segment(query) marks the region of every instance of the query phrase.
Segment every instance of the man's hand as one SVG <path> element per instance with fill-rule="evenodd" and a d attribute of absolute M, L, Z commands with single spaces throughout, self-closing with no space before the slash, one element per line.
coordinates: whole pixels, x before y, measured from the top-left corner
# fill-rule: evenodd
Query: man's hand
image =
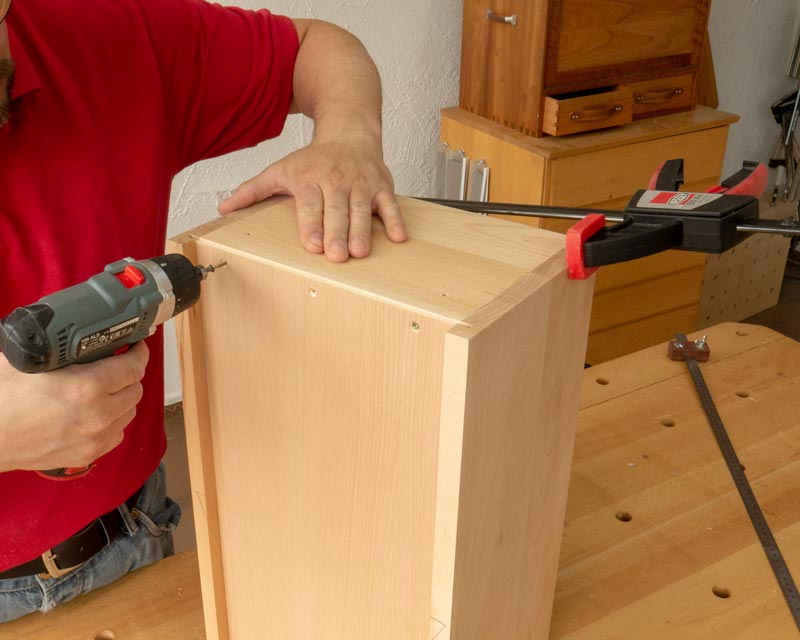
<path fill-rule="evenodd" d="M 19 469 L 42 470 L 66 467 L 84 467 L 122 443 L 124 429 L 136 415 L 136 406 L 143 396 L 142 381 L 150 352 L 144 342 L 140 342 L 124 354 L 83 365 L 74 365 L 46 373 L 29 374 L 17 372 L 0 354 L 0 472 Z"/>
<path fill-rule="evenodd" d="M 301 242 L 308 251 L 324 254 L 334 262 L 345 262 L 349 256 L 360 258 L 369 255 L 372 213 L 377 213 L 383 221 L 389 239 L 396 242 L 405 241 L 407 234 L 394 193 L 393 179 L 373 145 L 355 143 L 359 135 L 355 135 L 345 142 L 335 140 L 323 141 L 317 139 L 309 146 L 299 150 L 269 167 L 259 175 L 241 185 L 232 197 L 220 204 L 219 210 L 223 215 L 255 203 L 276 194 L 287 194 L 295 196 Z"/>
<path fill-rule="evenodd" d="M 314 120 L 315 129 L 312 143 L 271 166 L 258 176 L 240 186 L 234 196 L 221 204 L 218 210 L 224 215 L 275 194 L 289 194 L 296 198 L 300 239 L 308 251 L 325 254 L 331 261 L 342 262 L 351 257 L 365 257 L 370 251 L 371 217 L 374 212 L 382 218 L 389 240 L 403 242 L 407 236 L 395 195 L 392 176 L 382 160 L 381 87 L 377 69 L 361 43 L 352 35 L 334 25 L 314 20 L 294 20 L 300 45 L 295 65 L 293 86 L 294 108 Z"/>

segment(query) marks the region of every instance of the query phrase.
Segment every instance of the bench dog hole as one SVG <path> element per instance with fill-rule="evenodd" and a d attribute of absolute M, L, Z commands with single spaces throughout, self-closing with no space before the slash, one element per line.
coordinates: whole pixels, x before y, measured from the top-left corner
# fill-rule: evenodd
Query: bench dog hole
<path fill-rule="evenodd" d="M 619 520 L 623 522 L 628 522 L 632 520 L 632 515 L 628 512 L 616 512 L 615 517 Z"/>
<path fill-rule="evenodd" d="M 726 599 L 731 597 L 731 592 L 728 588 L 716 586 L 712 587 L 712 593 L 719 598 Z"/>
<path fill-rule="evenodd" d="M 112 631 L 106 630 L 98 634 L 95 638 L 95 640 L 115 640 L 116 638 L 115 634 Z"/>

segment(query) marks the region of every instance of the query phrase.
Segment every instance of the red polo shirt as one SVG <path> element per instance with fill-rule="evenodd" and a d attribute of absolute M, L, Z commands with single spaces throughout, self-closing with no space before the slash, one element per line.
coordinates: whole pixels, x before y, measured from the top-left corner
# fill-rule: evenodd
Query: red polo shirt
<path fill-rule="evenodd" d="M 16 0 L 7 18 L 12 56 L 18 64 L 9 124 L 0 129 L 0 317 L 51 292 L 87 279 L 111 262 L 127 256 L 143 259 L 164 253 L 170 186 L 175 173 L 197 161 L 253 145 L 280 134 L 291 102 L 293 69 L 299 43 L 291 20 L 262 11 L 254 12 L 185 0 Z M 160 332 L 149 341 L 151 356 L 136 420 L 126 429 L 124 443 L 102 458 L 86 478 L 63 482 L 50 481 L 28 471 L 0 472 L 0 571 L 29 560 L 75 533 L 97 516 L 114 508 L 142 484 L 164 454 L 162 341 Z"/>

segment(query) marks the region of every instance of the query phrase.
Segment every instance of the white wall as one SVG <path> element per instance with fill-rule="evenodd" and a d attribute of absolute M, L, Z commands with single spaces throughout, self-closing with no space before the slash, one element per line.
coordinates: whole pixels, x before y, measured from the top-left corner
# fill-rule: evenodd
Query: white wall
<path fill-rule="evenodd" d="M 249 8 L 265 7 L 290 16 L 324 19 L 344 27 L 359 36 L 375 59 L 383 79 L 384 97 L 385 155 L 400 194 L 427 195 L 433 163 L 433 144 L 438 138 L 440 108 L 457 104 L 458 96 L 462 0 L 248 0 L 226 2 Z M 709 29 L 711 37 L 721 109 L 740 115 L 742 120 L 732 127 L 723 175 L 735 173 L 745 159 L 766 162 L 774 150 L 780 130 L 768 111 L 771 104 L 796 86 L 785 74 L 800 19 L 799 3 L 795 0 L 713 0 Z M 194 166 L 176 177 L 173 189 L 170 236 L 216 217 L 217 193 L 232 189 L 267 165 L 310 140 L 311 126 L 302 116 L 293 116 L 282 138 L 245 151 Z M 173 329 L 170 325 L 167 329 L 166 402 L 171 403 L 181 398 Z"/>
<path fill-rule="evenodd" d="M 767 162 L 775 150 L 780 132 L 779 126 L 771 116 L 769 105 L 796 88 L 796 81 L 785 76 L 800 20 L 800 4 L 795 0 L 713 0 L 709 28 L 721 109 L 741 116 L 740 121 L 732 127 L 724 167 L 724 176 L 728 176 L 740 168 L 743 160 Z"/>

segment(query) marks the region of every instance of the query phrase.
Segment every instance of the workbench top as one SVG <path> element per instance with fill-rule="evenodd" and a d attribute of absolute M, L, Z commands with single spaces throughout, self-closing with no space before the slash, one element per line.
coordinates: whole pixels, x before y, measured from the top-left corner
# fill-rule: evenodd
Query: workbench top
<path fill-rule="evenodd" d="M 584 375 L 581 406 L 550 640 L 701 640 L 779 640 L 799 635 L 703 414 L 684 363 L 669 361 L 664 344 L 588 369 Z M 712 359 L 701 366 L 712 396 L 788 565 L 800 579 L 800 344 L 760 326 L 728 323 L 707 330 Z M 0 637 L 21 640 L 202 640 L 204 636 L 196 556 L 187 552 L 133 574 L 113 585 L 50 612 L 0 626 Z"/>
<path fill-rule="evenodd" d="M 665 639 L 781 640 L 799 635 L 702 410 L 685 364 L 668 360 L 664 344 L 588 369 L 585 373 L 551 634 L 560 640 Z M 708 329 L 711 358 L 700 369 L 767 520 L 796 579 L 800 573 L 800 344 L 763 327 L 728 323 Z"/>

